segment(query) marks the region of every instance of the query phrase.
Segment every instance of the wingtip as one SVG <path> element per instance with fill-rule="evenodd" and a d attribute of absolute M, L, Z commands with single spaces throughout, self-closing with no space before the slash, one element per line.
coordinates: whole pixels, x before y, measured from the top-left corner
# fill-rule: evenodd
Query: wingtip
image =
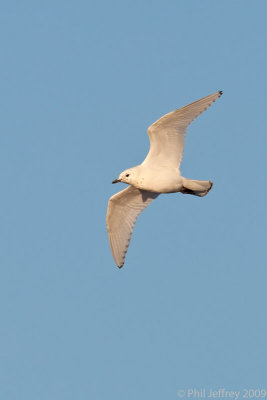
<path fill-rule="evenodd" d="M 223 93 L 223 91 L 221 89 L 219 92 L 220 97 Z"/>
<path fill-rule="evenodd" d="M 117 266 L 120 270 L 122 268 L 124 264 L 120 265 L 117 265 Z"/>

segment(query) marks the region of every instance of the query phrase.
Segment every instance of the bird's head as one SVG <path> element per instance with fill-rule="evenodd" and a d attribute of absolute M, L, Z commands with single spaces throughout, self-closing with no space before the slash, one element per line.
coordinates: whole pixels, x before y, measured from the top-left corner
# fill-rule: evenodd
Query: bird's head
<path fill-rule="evenodd" d="M 113 183 L 113 184 L 118 182 L 122 182 L 127 184 L 131 184 L 133 181 L 135 174 L 134 168 L 131 168 L 124 171 L 120 174 L 118 178 L 111 182 Z"/>

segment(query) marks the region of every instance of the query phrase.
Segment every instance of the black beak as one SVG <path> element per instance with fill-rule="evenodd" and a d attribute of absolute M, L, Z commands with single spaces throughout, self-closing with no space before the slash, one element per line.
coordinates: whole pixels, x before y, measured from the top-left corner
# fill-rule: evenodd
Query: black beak
<path fill-rule="evenodd" d="M 114 184 L 118 182 L 120 182 L 120 180 L 116 179 L 113 181 L 112 180 L 112 184 Z"/>

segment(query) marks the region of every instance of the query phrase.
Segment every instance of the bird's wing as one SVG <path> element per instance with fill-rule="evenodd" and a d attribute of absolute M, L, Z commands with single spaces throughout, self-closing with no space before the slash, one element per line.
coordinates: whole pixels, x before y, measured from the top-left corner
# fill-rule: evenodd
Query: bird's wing
<path fill-rule="evenodd" d="M 109 200 L 106 219 L 109 241 L 114 260 L 119 267 L 123 266 L 125 257 L 135 223 L 139 214 L 160 194 L 152 192 L 140 190 L 132 186 L 127 187 L 127 188 L 112 196 Z"/>
<path fill-rule="evenodd" d="M 148 129 L 148 133 L 150 141 L 150 150 L 143 164 L 147 164 L 161 166 L 167 166 L 175 168 L 179 168 L 182 159 L 186 132 L 188 125 L 222 95 L 222 91 L 219 91 L 165 115 L 151 125 Z"/>

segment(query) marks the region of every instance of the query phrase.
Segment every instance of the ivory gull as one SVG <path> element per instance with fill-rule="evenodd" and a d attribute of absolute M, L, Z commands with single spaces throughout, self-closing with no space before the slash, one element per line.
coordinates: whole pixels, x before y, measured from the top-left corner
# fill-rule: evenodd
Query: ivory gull
<path fill-rule="evenodd" d="M 222 95 L 222 90 L 212 94 L 163 116 L 148 128 L 148 133 L 150 141 L 150 149 L 147 156 L 142 164 L 128 169 L 122 172 L 112 183 L 121 182 L 128 184 L 128 187 L 109 198 L 106 220 L 110 246 L 114 260 L 119 268 L 123 266 L 133 229 L 138 216 L 160 193 L 173 193 L 180 192 L 184 194 L 190 194 L 202 197 L 206 195 L 212 187 L 213 183 L 210 181 L 191 180 L 183 177 L 180 172 L 180 164 L 182 160 L 186 130 L 190 123 L 203 112 Z"/>

